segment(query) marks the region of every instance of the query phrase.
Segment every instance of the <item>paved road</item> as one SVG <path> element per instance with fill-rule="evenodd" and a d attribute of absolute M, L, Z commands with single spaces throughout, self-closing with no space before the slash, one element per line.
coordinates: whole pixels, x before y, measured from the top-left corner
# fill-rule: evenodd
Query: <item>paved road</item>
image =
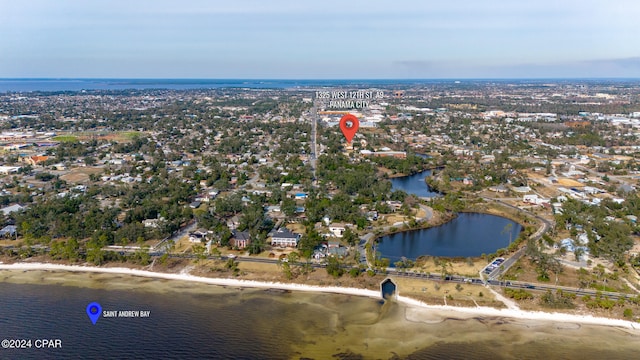
<path fill-rule="evenodd" d="M 526 245 L 521 248 L 509 257 L 505 258 L 504 262 L 487 275 L 488 279 L 492 280 L 497 278 L 501 276 L 516 262 L 523 256 L 526 250 Z M 480 272 L 482 278 L 482 272 L 484 269 Z"/>
<path fill-rule="evenodd" d="M 193 220 L 193 222 L 184 227 L 169 237 L 164 239 L 155 246 L 151 251 L 157 252 L 161 254 L 168 251 L 171 246 L 178 240 L 185 236 L 190 232 L 194 231 L 197 226 L 197 222 Z"/>
<path fill-rule="evenodd" d="M 541 222 L 541 226 L 537 229 L 535 233 L 530 236 L 531 239 L 538 240 L 553 226 L 550 221 L 539 216 L 502 201 L 499 199 L 490 198 L 486 197 L 482 197 L 483 200 L 497 202 L 508 207 L 524 213 L 535 218 Z M 523 255 L 526 250 L 526 246 L 524 246 L 508 258 L 507 257 L 501 266 L 492 271 L 488 276 L 488 280 L 493 280 L 507 272 L 514 263 Z M 482 271 L 478 274 L 482 277 Z"/>
<path fill-rule="evenodd" d="M 370 232 L 360 237 L 360 242 L 358 245 L 358 250 L 360 254 L 365 255 L 365 258 L 360 260 L 360 264 L 366 264 L 369 268 L 374 267 L 370 263 L 370 259 L 367 259 L 366 256 L 365 246 L 367 242 L 371 242 L 372 247 L 374 245 L 373 241 L 375 238 L 375 233 Z M 420 210 L 421 208 L 425 213 L 425 217 L 417 218 L 416 221 L 421 222 L 428 221 L 432 219 L 433 215 L 433 209 L 430 207 L 419 203 Z M 388 225 L 379 229 L 383 233 L 388 232 L 391 227 L 398 227 L 395 225 Z"/>
<path fill-rule="evenodd" d="M 537 215 L 522 209 L 516 206 L 509 204 L 498 199 L 486 197 L 480 197 L 486 201 L 492 201 L 496 202 L 513 209 L 526 214 L 527 215 L 535 218 L 541 222 L 542 226 L 533 234 L 531 236 L 534 240 L 538 239 L 552 227 L 552 223 L 548 220 L 541 217 Z"/>
<path fill-rule="evenodd" d="M 615 292 L 602 292 L 590 289 L 584 289 L 552 285 L 550 284 L 536 284 L 513 281 L 502 281 L 491 279 L 486 281 L 479 277 L 466 277 L 455 275 L 445 275 L 443 279 L 442 274 L 434 273 L 415 272 L 408 270 L 393 268 L 388 268 L 383 270 L 375 270 L 377 274 L 419 279 L 472 284 L 482 284 L 502 287 L 535 291 L 560 290 L 580 296 L 588 295 L 593 296 L 600 294 L 605 297 L 615 300 L 622 298 L 629 299 L 636 297 L 638 294 L 627 294 Z M 279 260 L 275 259 L 245 256 L 238 256 L 233 259 L 239 262 L 252 262 L 261 263 L 278 264 Z M 196 259 L 198 256 L 191 254 L 169 254 L 169 258 Z M 311 268 L 325 268 L 326 264 L 310 262 Z M 216 260 L 224 260 L 229 258 L 222 256 L 207 256 L 206 259 Z M 38 250 L 47 253 L 50 249 L 46 247 L 37 247 Z M 358 266 L 344 266 L 345 269 L 357 268 Z M 157 252 L 151 255 L 154 257 L 164 254 Z M 296 265 L 305 265 L 305 263 L 297 262 Z"/>
<path fill-rule="evenodd" d="M 317 148 L 317 126 L 318 118 L 317 109 L 317 105 L 316 101 L 314 101 L 311 115 L 312 119 L 311 149 L 310 159 L 309 163 L 312 168 L 313 172 L 313 185 L 317 187 L 316 164 L 318 155 Z"/>
<path fill-rule="evenodd" d="M 483 284 L 508 288 L 519 289 L 524 289 L 534 291 L 561 290 L 566 293 L 571 293 L 580 296 L 588 295 L 595 296 L 598 294 L 616 300 L 621 298 L 630 299 L 638 295 L 613 292 L 602 292 L 591 289 L 584 289 L 554 285 L 550 284 L 528 283 L 515 281 L 502 281 L 491 279 L 485 282 L 482 278 L 467 277 L 456 275 L 445 275 L 443 279 L 442 274 L 436 273 L 426 273 L 394 268 L 388 268 L 384 270 L 374 270 L 379 274 L 418 279 L 443 281 L 448 282 L 474 284 Z M 278 260 L 274 259 L 251 257 L 238 257 L 234 260 L 241 261 L 278 264 Z M 321 263 L 311 263 L 313 268 L 323 268 L 326 266 Z M 353 266 L 344 266 L 349 269 Z M 298 263 L 300 266 L 304 263 Z"/>

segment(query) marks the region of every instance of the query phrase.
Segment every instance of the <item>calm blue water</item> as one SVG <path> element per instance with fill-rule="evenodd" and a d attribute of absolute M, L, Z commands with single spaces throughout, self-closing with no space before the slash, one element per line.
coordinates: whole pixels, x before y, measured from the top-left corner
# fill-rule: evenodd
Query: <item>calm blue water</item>
<path fill-rule="evenodd" d="M 275 79 L 271 80 L 237 79 L 0 79 L 0 92 L 62 91 L 100 90 L 153 89 L 171 89 L 175 90 L 196 89 L 241 88 L 266 89 L 270 88 L 277 89 L 305 87 L 344 86 L 354 86 L 397 85 L 397 86 L 421 84 L 442 81 L 420 80 L 281 80 Z"/>
<path fill-rule="evenodd" d="M 151 89 L 171 89 L 175 90 L 196 89 L 231 88 L 283 88 L 300 86 L 294 82 L 270 81 L 238 80 L 200 80 L 178 79 L 71 79 L 0 79 L 0 92 L 64 91 L 99 90 L 121 90 L 134 89 L 138 90 Z"/>
<path fill-rule="evenodd" d="M 410 176 L 399 177 L 390 179 L 392 186 L 392 190 L 402 190 L 409 194 L 413 194 L 419 197 L 435 197 L 440 195 L 436 192 L 432 191 L 428 186 L 425 181 L 425 177 L 431 176 L 432 172 L 431 170 L 427 170 Z"/>
<path fill-rule="evenodd" d="M 614 83 L 627 82 L 636 83 L 638 79 L 466 79 L 457 84 L 454 79 L 338 79 L 321 80 L 313 79 L 296 80 L 278 79 L 99 79 L 78 79 L 66 78 L 62 79 L 46 78 L 25 79 L 19 78 L 0 79 L 0 92 L 62 91 L 148 89 L 172 89 L 176 90 L 193 89 L 236 88 L 275 89 L 305 87 L 314 87 L 351 86 L 355 87 L 388 86 L 402 88 L 413 86 L 442 84 L 457 87 L 474 86 L 498 83 L 529 84 L 544 83 L 550 80 L 560 83 Z"/>
<path fill-rule="evenodd" d="M 208 301 L 199 296 L 174 293 L 168 296 L 131 291 L 120 291 L 49 285 L 19 285 L 0 282 L 2 301 L 0 308 L 0 338 L 46 339 L 62 339 L 62 349 L 0 349 L 0 359 L 149 359 L 240 359 L 281 358 L 287 357 L 287 350 L 271 342 L 267 334 L 258 333 L 259 327 L 251 326 L 245 319 L 254 319 L 262 314 L 268 317 L 276 316 L 283 310 L 258 298 L 241 301 L 242 292 L 211 295 Z M 100 318 L 94 326 L 86 314 L 87 303 L 98 300 L 104 310 L 151 310 L 151 316 L 147 318 Z M 279 329 L 272 329 L 275 335 Z"/>
<path fill-rule="evenodd" d="M 414 260 L 418 257 L 424 255 L 448 257 L 473 257 L 493 253 L 497 250 L 508 246 L 510 239 L 515 240 L 522 229 L 522 226 L 508 219 L 494 215 L 471 213 L 461 213 L 457 218 L 441 226 L 425 229 L 408 231 L 380 237 L 377 248 L 383 258 L 389 258 L 392 263 L 399 260 L 403 257 Z M 513 224 L 510 233 L 505 231 L 505 227 L 509 224 Z"/>
<path fill-rule="evenodd" d="M 219 287 L 122 276 L 98 277 L 94 274 L 38 272 L 34 275 L 18 272 L 18 276 L 28 276 L 44 284 L 13 284 L 0 281 L 0 339 L 62 339 L 62 349 L 0 349 L 0 359 L 329 359 L 378 359 L 401 358 L 422 359 L 609 359 L 637 359 L 637 346 L 640 334 L 624 330 L 567 323 L 520 322 L 513 319 L 484 317 L 462 320 L 427 316 L 427 320 L 394 303 L 380 304 L 380 300 L 335 294 L 287 293 L 253 289 L 224 289 Z M 150 310 L 150 318 L 101 318 L 93 326 L 85 313 L 86 304 L 93 301 L 100 302 L 104 310 Z M 71 279 L 81 279 L 85 287 L 45 284 Z M 132 290 L 107 290 L 120 287 L 124 284 Z M 0 272 L 0 277 L 12 277 L 6 272 Z"/>

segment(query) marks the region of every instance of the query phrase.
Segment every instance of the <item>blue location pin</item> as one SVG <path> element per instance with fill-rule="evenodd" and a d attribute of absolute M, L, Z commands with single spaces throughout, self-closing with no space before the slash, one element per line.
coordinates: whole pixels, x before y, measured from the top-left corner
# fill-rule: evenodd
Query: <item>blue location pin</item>
<path fill-rule="evenodd" d="M 88 304 L 86 310 L 87 314 L 94 325 L 95 325 L 101 314 L 102 310 L 100 304 L 96 302 L 91 302 L 93 303 Z"/>

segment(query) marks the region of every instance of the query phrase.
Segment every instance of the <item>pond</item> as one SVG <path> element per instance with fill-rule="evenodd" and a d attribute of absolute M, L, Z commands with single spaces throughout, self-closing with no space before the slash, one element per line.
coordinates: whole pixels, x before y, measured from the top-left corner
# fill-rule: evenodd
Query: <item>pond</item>
<path fill-rule="evenodd" d="M 444 257 L 475 257 L 496 252 L 498 249 L 506 247 L 517 238 L 522 229 L 521 225 L 509 219 L 494 215 L 475 213 L 460 213 L 458 217 L 443 225 L 431 228 L 407 231 L 384 236 L 379 239 L 376 250 L 380 252 L 382 257 L 390 259 L 391 263 L 398 261 L 403 257 L 413 260 L 420 256 L 426 255 Z"/>
<path fill-rule="evenodd" d="M 419 197 L 427 197 L 427 198 L 439 196 L 437 192 L 431 190 L 427 184 L 426 185 L 425 179 L 432 174 L 432 170 L 425 170 L 427 171 L 420 172 L 413 175 L 394 178 L 390 179 L 392 186 L 392 190 L 402 190 L 409 194 L 413 194 Z"/>

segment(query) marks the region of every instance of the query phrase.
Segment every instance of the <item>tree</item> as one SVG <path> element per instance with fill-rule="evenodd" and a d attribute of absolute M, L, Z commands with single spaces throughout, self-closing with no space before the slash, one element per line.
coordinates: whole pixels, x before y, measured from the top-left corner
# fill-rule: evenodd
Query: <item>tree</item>
<path fill-rule="evenodd" d="M 504 226 L 504 227 L 501 232 L 501 234 L 509 234 L 509 245 L 511 244 L 512 240 L 512 232 L 513 224 L 510 222 Z"/>
<path fill-rule="evenodd" d="M 86 260 L 96 265 L 101 265 L 104 261 L 105 257 L 105 253 L 103 249 L 102 250 L 103 246 L 100 241 L 90 240 L 87 244 L 86 250 L 87 254 Z"/>
<path fill-rule="evenodd" d="M 452 266 L 451 262 L 450 262 L 446 260 L 443 260 L 438 264 L 442 267 L 440 268 L 441 278 L 444 280 L 448 277 L 451 272 Z"/>
<path fill-rule="evenodd" d="M 144 266 L 148 265 L 150 262 L 151 257 L 149 253 L 149 246 L 144 244 L 144 238 L 140 237 L 139 237 L 137 241 L 137 245 L 139 246 L 139 249 L 135 251 L 134 255 L 134 259 L 140 264 Z"/>
<path fill-rule="evenodd" d="M 307 227 L 305 235 L 302 236 L 298 244 L 298 248 L 302 253 L 305 258 L 310 258 L 313 254 L 313 249 L 317 246 L 322 242 L 323 238 L 319 234 L 312 224 Z"/>
<path fill-rule="evenodd" d="M 327 273 L 335 278 L 338 278 L 342 276 L 344 272 L 344 269 L 342 268 L 340 263 L 338 259 L 334 256 L 329 256 L 327 259 L 327 264 L 326 269 Z"/>
<path fill-rule="evenodd" d="M 258 254 L 265 250 L 266 239 L 264 233 L 260 233 L 260 234 L 256 236 L 252 236 L 252 239 L 249 245 L 249 253 L 252 254 Z"/>
<path fill-rule="evenodd" d="M 296 204 L 294 200 L 288 197 L 285 197 L 282 202 L 281 209 L 281 210 L 286 216 L 290 218 L 294 216 L 296 211 Z"/>
<path fill-rule="evenodd" d="M 344 234 L 343 232 L 343 240 L 347 242 L 350 246 L 354 246 L 358 240 L 358 237 L 356 233 L 351 230 L 352 229 L 348 227 L 345 230 Z"/>
<path fill-rule="evenodd" d="M 287 257 L 289 263 L 291 264 L 295 264 L 297 263 L 299 259 L 299 255 L 297 252 L 293 251 L 294 252 L 289 253 Z"/>
<path fill-rule="evenodd" d="M 72 239 L 67 240 L 64 247 L 64 257 L 71 261 L 71 262 L 75 262 L 79 257 L 79 245 L 78 241 L 74 238 L 70 238 Z"/>
<path fill-rule="evenodd" d="M 192 250 L 194 254 L 198 260 L 202 260 L 206 259 L 206 247 L 200 244 L 195 244 L 192 246 Z"/>
<path fill-rule="evenodd" d="M 294 276 L 292 271 L 291 266 L 288 261 L 279 261 L 278 263 L 281 267 L 286 278 L 286 279 L 291 280 Z"/>

